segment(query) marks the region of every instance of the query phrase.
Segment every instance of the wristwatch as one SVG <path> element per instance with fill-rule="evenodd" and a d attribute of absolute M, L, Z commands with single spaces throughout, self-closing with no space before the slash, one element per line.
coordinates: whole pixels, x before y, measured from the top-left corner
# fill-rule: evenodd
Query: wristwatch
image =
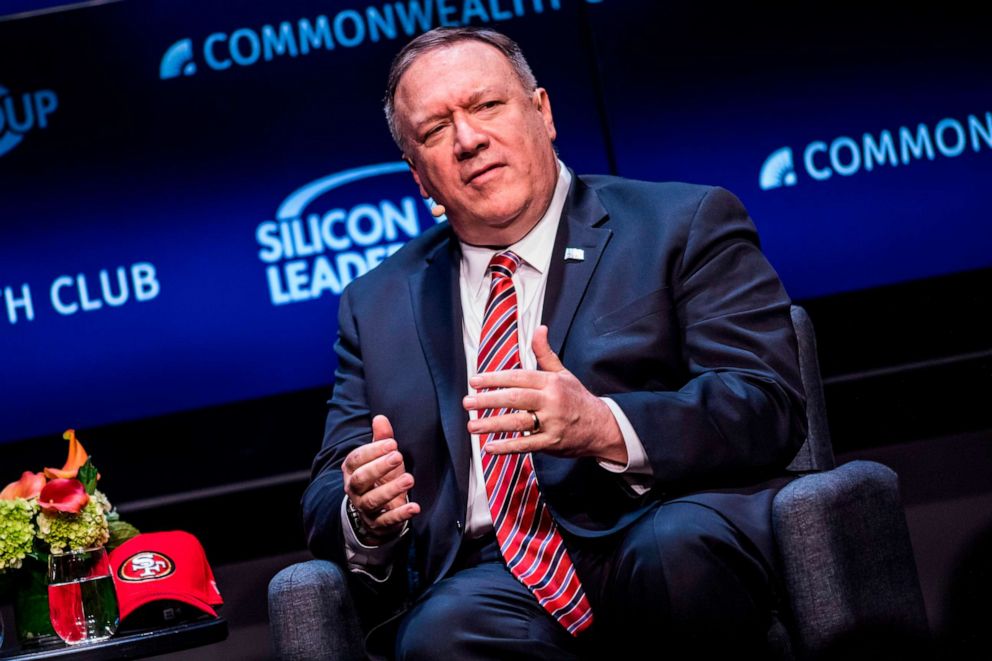
<path fill-rule="evenodd" d="M 377 545 L 389 539 L 389 537 L 383 537 L 379 535 L 366 526 L 357 509 L 349 498 L 346 497 L 346 510 L 353 529 L 360 541 L 364 539 L 371 541 Z"/>

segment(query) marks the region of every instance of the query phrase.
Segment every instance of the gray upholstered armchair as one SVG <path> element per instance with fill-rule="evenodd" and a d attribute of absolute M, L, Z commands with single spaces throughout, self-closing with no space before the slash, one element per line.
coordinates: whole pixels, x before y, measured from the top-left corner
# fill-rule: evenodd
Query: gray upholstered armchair
<path fill-rule="evenodd" d="M 773 504 L 773 527 L 783 563 L 789 611 L 775 619 L 769 633 L 770 656 L 788 659 L 848 657 L 852 652 L 872 653 L 875 648 L 886 650 L 885 659 L 894 651 L 893 645 L 915 658 L 929 645 L 929 631 L 895 473 L 881 464 L 856 460 L 836 468 L 828 428 L 812 323 L 803 308 L 793 305 L 792 316 L 798 339 L 802 378 L 807 393 L 808 437 L 789 469 L 802 475 L 780 491 Z M 269 615 L 276 655 L 284 660 L 365 658 L 363 640 L 343 570 L 329 561 L 313 560 L 285 568 L 272 579 L 269 588 Z"/>

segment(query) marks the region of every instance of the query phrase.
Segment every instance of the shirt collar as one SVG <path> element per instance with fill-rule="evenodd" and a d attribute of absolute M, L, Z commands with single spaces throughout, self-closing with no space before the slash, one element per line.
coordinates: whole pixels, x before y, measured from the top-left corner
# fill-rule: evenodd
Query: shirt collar
<path fill-rule="evenodd" d="M 495 249 L 471 245 L 460 241 L 462 255 L 461 266 L 461 275 L 466 281 L 473 296 L 478 296 L 484 283 L 489 263 L 493 255 L 510 249 L 522 259 L 521 268 L 527 266 L 541 274 L 545 273 L 550 265 L 554 243 L 561 214 L 565 204 L 572 177 L 568 169 L 558 160 L 558 178 L 551 202 L 545 213 L 535 226 L 520 240 L 504 249 Z"/>

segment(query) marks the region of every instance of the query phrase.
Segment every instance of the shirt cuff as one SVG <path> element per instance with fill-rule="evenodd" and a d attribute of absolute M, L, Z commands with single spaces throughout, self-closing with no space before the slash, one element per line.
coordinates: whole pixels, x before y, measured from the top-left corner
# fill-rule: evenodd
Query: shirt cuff
<path fill-rule="evenodd" d="M 404 521 L 403 531 L 396 538 L 378 546 L 368 546 L 359 541 L 347 512 L 347 496 L 342 501 L 341 514 L 345 545 L 345 555 L 349 571 L 361 573 L 380 583 L 387 581 L 391 574 L 392 569 L 393 549 L 399 541 L 407 532 L 409 528 L 408 521 Z"/>
<path fill-rule="evenodd" d="M 599 398 L 608 406 L 616 421 L 620 430 L 627 450 L 628 460 L 626 465 L 606 460 L 596 459 L 600 466 L 607 471 L 622 475 L 628 485 L 638 496 L 646 493 L 650 488 L 650 484 L 653 472 L 642 442 L 625 414 L 618 404 L 608 397 Z"/>

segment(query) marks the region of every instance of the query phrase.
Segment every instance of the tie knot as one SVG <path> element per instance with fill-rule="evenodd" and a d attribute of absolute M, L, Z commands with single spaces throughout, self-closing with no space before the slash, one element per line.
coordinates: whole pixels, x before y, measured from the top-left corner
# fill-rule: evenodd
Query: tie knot
<path fill-rule="evenodd" d="M 489 264 L 489 270 L 492 272 L 493 278 L 500 277 L 511 278 L 514 273 L 521 263 L 521 258 L 511 251 L 504 251 L 493 256 Z"/>

